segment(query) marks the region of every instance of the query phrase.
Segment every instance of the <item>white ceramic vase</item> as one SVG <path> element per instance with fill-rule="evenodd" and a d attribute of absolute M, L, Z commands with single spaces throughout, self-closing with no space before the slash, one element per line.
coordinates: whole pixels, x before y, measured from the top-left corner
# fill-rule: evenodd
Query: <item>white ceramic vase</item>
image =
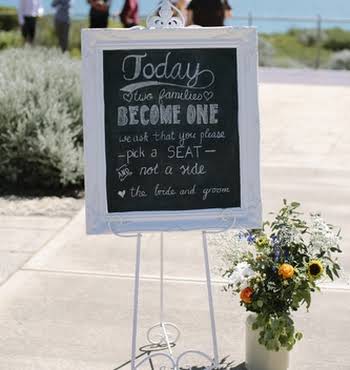
<path fill-rule="evenodd" d="M 259 344 L 258 339 L 259 330 L 252 330 L 252 325 L 254 321 L 256 316 L 254 314 L 250 314 L 247 318 L 246 323 L 246 366 L 247 370 L 287 370 L 289 366 L 289 352 L 286 350 L 275 351 L 271 351 L 267 350 L 265 346 Z"/>

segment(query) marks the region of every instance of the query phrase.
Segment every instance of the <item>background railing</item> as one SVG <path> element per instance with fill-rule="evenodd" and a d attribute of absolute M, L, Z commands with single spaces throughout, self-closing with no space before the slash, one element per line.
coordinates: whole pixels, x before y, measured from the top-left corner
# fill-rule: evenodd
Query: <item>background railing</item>
<path fill-rule="evenodd" d="M 257 26 L 259 32 L 268 34 L 275 33 L 284 33 L 290 29 L 295 28 L 300 30 L 303 36 L 305 28 L 305 35 L 312 30 L 312 37 L 313 39 L 311 56 L 309 50 L 307 66 L 317 68 L 325 64 L 325 52 L 324 48 L 325 38 L 325 30 L 331 28 L 338 27 L 350 31 L 350 18 L 345 18 L 324 17 L 319 15 L 315 16 L 300 17 L 296 16 L 267 16 L 256 15 L 251 11 L 245 15 L 241 15 L 234 13 L 232 18 L 227 19 L 226 25 L 242 25 Z M 88 25 L 88 8 L 86 5 L 86 9 L 80 9 L 76 12 L 72 12 L 71 17 L 74 20 L 81 20 L 83 28 Z M 117 22 L 112 22 L 113 26 L 118 26 L 119 17 L 114 15 L 113 19 Z M 50 7 L 45 15 L 53 15 L 54 10 Z M 74 36 L 74 39 L 76 39 L 77 49 L 79 49 L 78 40 L 79 36 Z M 142 23 L 145 23 L 145 16 L 141 16 Z M 45 32 L 50 28 L 46 25 L 44 28 Z M 75 31 L 80 36 L 80 33 L 76 26 Z M 14 14 L 16 20 L 17 18 L 14 9 Z M 350 48 L 346 45 L 346 49 Z"/>
<path fill-rule="evenodd" d="M 254 15 L 253 12 L 249 12 L 247 16 L 241 15 L 233 15 L 233 17 L 227 20 L 226 24 L 231 25 L 240 25 L 257 26 L 261 25 L 262 28 L 258 27 L 258 31 L 267 33 L 278 32 L 286 32 L 289 28 L 311 29 L 315 30 L 315 56 L 314 69 L 319 69 L 321 62 L 322 38 L 322 31 L 327 28 L 338 27 L 350 30 L 350 18 L 341 18 L 323 17 L 319 15 L 315 16 L 307 17 L 283 16 L 264 16 Z M 267 31 L 263 24 L 269 22 L 276 24 L 280 23 L 280 27 L 269 27 Z M 72 14 L 72 18 L 83 19 L 87 17 L 88 13 L 83 14 Z M 141 16 L 141 21 L 145 21 L 146 16 Z M 118 16 L 114 16 L 114 19 L 119 20 Z"/>
<path fill-rule="evenodd" d="M 320 23 L 324 23 L 337 24 L 341 25 L 344 24 L 348 24 L 350 27 L 350 18 L 337 18 L 323 17 L 319 15 L 312 17 L 299 17 L 285 16 L 287 17 L 281 16 L 259 16 L 255 15 L 250 11 L 247 16 L 234 15 L 233 19 L 241 20 L 246 21 L 249 26 L 254 25 L 254 22 L 259 21 L 270 21 L 275 22 L 273 21 L 284 22 L 295 22 L 308 23 L 316 25 Z"/>

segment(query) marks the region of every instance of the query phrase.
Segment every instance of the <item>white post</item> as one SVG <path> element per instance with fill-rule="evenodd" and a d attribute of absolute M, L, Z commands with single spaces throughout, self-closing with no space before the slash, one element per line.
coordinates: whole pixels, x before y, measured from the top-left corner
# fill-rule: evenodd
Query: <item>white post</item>
<path fill-rule="evenodd" d="M 161 232 L 160 239 L 160 321 L 161 325 L 163 324 L 164 320 L 164 245 L 163 232 Z"/>
<path fill-rule="evenodd" d="M 134 292 L 133 315 L 133 320 L 132 339 L 131 362 L 131 370 L 135 370 L 136 352 L 137 333 L 138 315 L 139 292 L 140 275 L 141 245 L 141 236 L 140 232 L 137 236 L 136 256 L 135 273 Z"/>
<path fill-rule="evenodd" d="M 173 355 L 173 351 L 172 353 L 171 345 L 167 331 L 166 326 L 166 324 L 164 320 L 164 237 L 163 232 L 161 232 L 160 239 L 160 325 L 162 329 L 164 337 L 169 353 L 172 358 Z"/>
<path fill-rule="evenodd" d="M 211 278 L 209 263 L 208 249 L 207 244 L 207 231 L 202 231 L 203 248 L 205 264 L 206 276 L 208 296 L 209 309 L 210 313 L 211 328 L 212 334 L 212 340 L 214 355 L 214 365 L 216 368 L 219 364 L 219 360 L 217 340 L 216 329 L 215 317 L 214 310 L 212 293 Z"/>

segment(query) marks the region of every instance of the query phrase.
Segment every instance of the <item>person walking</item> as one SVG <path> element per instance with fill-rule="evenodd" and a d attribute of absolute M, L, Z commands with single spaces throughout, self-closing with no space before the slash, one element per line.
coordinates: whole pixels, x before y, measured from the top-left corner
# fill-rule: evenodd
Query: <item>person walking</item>
<path fill-rule="evenodd" d="M 125 28 L 129 28 L 138 25 L 139 21 L 138 10 L 138 0 L 125 0 L 125 1 L 124 5 L 120 14 L 120 18 L 121 22 Z"/>
<path fill-rule="evenodd" d="M 107 28 L 108 26 L 108 22 L 110 6 L 111 6 L 112 0 L 87 0 L 91 7 L 90 10 L 90 28 Z"/>
<path fill-rule="evenodd" d="M 18 9 L 18 19 L 21 29 L 22 35 L 25 41 L 31 44 L 34 42 L 35 35 L 36 29 L 36 22 L 38 17 L 43 15 L 44 12 L 41 0 L 19 0 Z"/>
<path fill-rule="evenodd" d="M 188 14 L 187 12 L 188 25 L 193 24 L 205 27 L 209 27 L 222 26 L 224 25 L 225 16 L 231 12 L 231 8 L 227 0 L 192 0 L 187 8 Z"/>
<path fill-rule="evenodd" d="M 56 34 L 58 38 L 60 48 L 63 52 L 67 51 L 68 47 L 69 30 L 70 24 L 70 17 L 69 13 L 70 5 L 70 0 L 53 0 L 52 5 L 56 10 L 54 18 L 55 28 Z"/>

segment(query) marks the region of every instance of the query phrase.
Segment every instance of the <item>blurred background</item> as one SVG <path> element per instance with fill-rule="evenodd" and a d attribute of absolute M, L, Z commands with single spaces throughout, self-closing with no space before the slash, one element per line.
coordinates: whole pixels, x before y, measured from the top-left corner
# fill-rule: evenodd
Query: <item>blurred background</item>
<path fill-rule="evenodd" d="M 285 2 L 274 0 L 261 1 L 255 0 L 228 0 L 229 4 L 232 8 L 232 16 L 225 19 L 225 24 L 236 26 L 252 25 L 257 27 L 260 35 L 260 65 L 272 67 L 350 69 L 350 4 L 348 0 L 321 1 L 317 0 Z M 1 0 L 0 5 L 0 49 L 17 46 L 21 43 L 16 13 L 17 0 Z M 88 26 L 88 18 L 90 6 L 86 0 L 72 0 L 70 11 L 71 24 L 69 38 L 69 50 L 72 56 L 80 57 L 80 28 Z M 52 0 L 42 0 L 45 15 L 38 20 L 36 39 L 36 44 L 50 47 L 59 45 L 57 39 L 53 25 L 53 20 L 55 9 L 51 6 Z M 119 14 L 124 5 L 124 0 L 113 0 L 110 7 L 109 27 L 120 27 Z M 138 0 L 138 11 L 140 24 L 144 24 L 146 16 L 150 14 L 157 5 L 157 1 Z"/>

